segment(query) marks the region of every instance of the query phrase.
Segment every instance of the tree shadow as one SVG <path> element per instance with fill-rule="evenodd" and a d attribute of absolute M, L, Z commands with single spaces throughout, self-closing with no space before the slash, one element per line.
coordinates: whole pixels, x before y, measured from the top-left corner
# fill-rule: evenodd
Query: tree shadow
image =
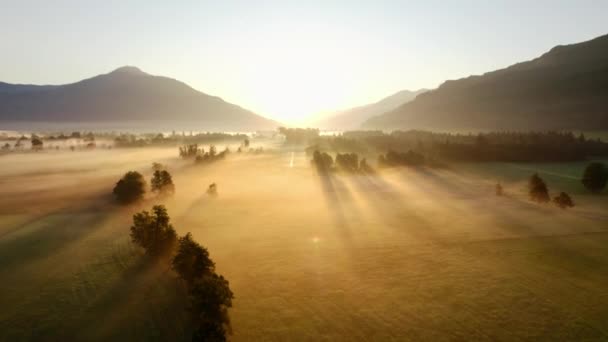
<path fill-rule="evenodd" d="M 340 236 L 349 240 L 351 239 L 351 233 L 349 224 L 347 220 L 347 211 L 345 210 L 344 199 L 353 199 L 349 191 L 340 180 L 339 180 L 330 172 L 315 171 L 319 179 L 324 197 L 335 227 L 338 229 Z"/>
<path fill-rule="evenodd" d="M 383 179 L 379 173 L 372 175 L 355 175 L 349 178 L 359 193 L 362 193 L 366 204 L 389 228 L 410 235 L 418 242 L 425 241 L 430 241 L 436 243 L 440 243 L 441 241 L 433 228 L 425 218 L 414 208 L 407 205 L 408 198 Z"/>

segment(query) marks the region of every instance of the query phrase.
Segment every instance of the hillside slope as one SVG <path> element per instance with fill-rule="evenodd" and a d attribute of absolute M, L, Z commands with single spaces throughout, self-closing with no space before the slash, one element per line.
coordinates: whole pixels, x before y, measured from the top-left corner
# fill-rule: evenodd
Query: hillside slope
<path fill-rule="evenodd" d="M 202 93 L 179 81 L 165 77 L 149 75 L 134 67 L 123 67 L 111 72 L 71 84 L 56 86 L 14 85 L 0 82 L 0 121 L 65 122 L 149 121 L 186 122 L 194 124 L 197 128 L 231 130 L 275 129 L 278 124 L 233 104 L 224 101 L 220 98 Z"/>
<path fill-rule="evenodd" d="M 335 130 L 346 130 L 359 128 L 361 124 L 370 118 L 395 109 L 401 105 L 413 100 L 416 96 L 426 91 L 426 89 L 421 89 L 416 91 L 404 90 L 400 91 L 377 102 L 370 104 L 340 111 L 329 117 L 320 120 L 314 125 L 322 129 Z"/>
<path fill-rule="evenodd" d="M 483 129 L 502 130 L 593 129 L 608 129 L 608 34 L 582 43 L 564 46 L 558 46 L 536 59 L 482 75 L 443 83 L 439 88 L 420 95 L 413 101 L 385 114 L 372 118 L 365 123 L 364 127 L 371 129 L 424 129 L 457 130 Z"/>

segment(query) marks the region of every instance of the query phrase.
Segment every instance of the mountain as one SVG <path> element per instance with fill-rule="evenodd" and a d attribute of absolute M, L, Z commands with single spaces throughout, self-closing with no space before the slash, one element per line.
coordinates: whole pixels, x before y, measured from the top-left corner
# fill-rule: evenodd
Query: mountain
<path fill-rule="evenodd" d="M 364 127 L 370 129 L 387 129 L 484 130 L 589 130 L 608 129 L 608 34 L 595 39 L 577 44 L 555 47 L 538 58 L 479 76 L 473 76 L 463 79 L 445 82 L 438 88 L 420 95 L 414 100 L 392 111 L 365 121 Z"/>
<path fill-rule="evenodd" d="M 190 128 L 213 130 L 244 130 L 275 129 L 279 124 L 271 120 L 264 118 L 238 106 L 224 101 L 220 98 L 202 93 L 181 82 L 170 78 L 150 75 L 135 67 L 127 66 L 115 70 L 107 74 L 100 75 L 71 84 L 52 86 L 20 85 L 0 83 L 0 122 L 49 122 L 56 123 L 79 122 L 140 122 L 144 123 L 159 122 L 171 129 L 177 124 L 187 123 Z"/>
<path fill-rule="evenodd" d="M 372 117 L 395 109 L 401 105 L 413 100 L 417 95 L 426 91 L 426 89 L 421 89 L 416 91 L 402 90 L 375 103 L 340 111 L 329 117 L 320 120 L 314 125 L 322 129 L 337 130 L 349 130 L 359 128 L 363 122 Z"/>

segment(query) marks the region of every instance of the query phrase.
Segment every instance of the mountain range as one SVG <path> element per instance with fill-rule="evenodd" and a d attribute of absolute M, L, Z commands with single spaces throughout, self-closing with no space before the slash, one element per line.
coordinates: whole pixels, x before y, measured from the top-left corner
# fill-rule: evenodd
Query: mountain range
<path fill-rule="evenodd" d="M 403 129 L 463 130 L 603 130 L 608 129 L 608 34 L 582 43 L 555 47 L 538 58 L 478 76 L 471 76 L 463 79 L 447 81 L 437 88 L 417 96 L 415 100 L 404 104 L 389 112 L 369 119 L 363 124 L 363 128 L 388 130 Z"/>
<path fill-rule="evenodd" d="M 257 130 L 274 129 L 280 124 L 216 97 L 202 93 L 179 81 L 170 78 L 150 75 L 133 66 L 125 66 L 111 72 L 70 84 L 47 86 L 8 84 L 0 82 L 0 122 L 51 122 L 55 123 L 68 122 L 159 122 L 166 123 L 168 128 L 173 128 L 172 123 L 188 123 L 189 127 L 196 129 L 215 130 Z"/>
<path fill-rule="evenodd" d="M 315 126 L 322 129 L 335 130 L 350 130 L 359 128 L 364 122 L 370 118 L 395 109 L 401 105 L 413 100 L 418 95 L 426 91 L 426 89 L 422 89 L 414 91 L 403 90 L 374 103 L 340 111 L 328 117 L 322 119 L 316 122 Z"/>

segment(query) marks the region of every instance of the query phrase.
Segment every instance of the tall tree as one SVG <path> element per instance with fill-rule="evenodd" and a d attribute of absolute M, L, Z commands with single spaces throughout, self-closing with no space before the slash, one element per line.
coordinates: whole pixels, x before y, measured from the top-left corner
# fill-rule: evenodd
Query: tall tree
<path fill-rule="evenodd" d="M 208 250 L 192 239 L 191 233 L 188 233 L 178 240 L 178 250 L 172 262 L 172 267 L 178 274 L 182 278 L 190 285 L 203 276 L 213 273 L 215 268 L 214 262 L 210 259 Z"/>
<path fill-rule="evenodd" d="M 155 256 L 160 255 L 172 249 L 175 245 L 177 239 L 177 235 L 174 228 L 170 223 L 170 219 L 166 209 L 163 205 L 157 205 L 152 208 L 152 213 L 145 211 L 138 213 L 133 216 L 133 224 L 130 229 L 131 231 L 130 235 L 133 242 L 146 250 L 147 254 Z"/>
<path fill-rule="evenodd" d="M 583 177 L 581 181 L 585 187 L 593 193 L 597 193 L 601 191 L 605 188 L 608 181 L 608 170 L 606 166 L 602 163 L 598 162 L 591 162 L 586 168 L 584 172 Z"/>
<path fill-rule="evenodd" d="M 532 200 L 540 203 L 544 203 L 549 202 L 550 198 L 548 193 L 548 189 L 543 179 L 536 173 L 530 177 L 528 187 L 529 195 Z"/>
<path fill-rule="evenodd" d="M 157 192 L 161 194 L 173 194 L 175 191 L 175 187 L 173 182 L 172 177 L 168 171 L 164 170 L 155 170 L 153 176 L 151 180 L 151 189 L 153 192 Z"/>
<path fill-rule="evenodd" d="M 129 171 L 117 182 L 113 190 L 113 192 L 119 202 L 126 204 L 134 202 L 143 198 L 143 196 L 145 193 L 145 189 L 146 185 L 144 177 L 139 173 L 135 171 Z"/>

